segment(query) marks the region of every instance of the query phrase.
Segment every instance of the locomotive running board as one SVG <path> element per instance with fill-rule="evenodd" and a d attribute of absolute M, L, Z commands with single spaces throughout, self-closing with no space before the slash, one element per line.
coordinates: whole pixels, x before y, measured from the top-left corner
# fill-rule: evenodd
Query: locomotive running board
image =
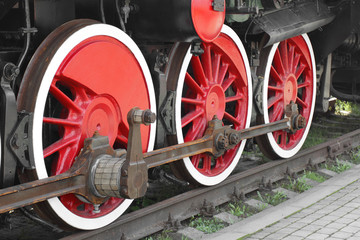
<path fill-rule="evenodd" d="M 148 110 L 143 111 L 135 108 L 128 113 L 129 131 L 129 138 L 127 151 L 123 149 L 117 150 L 112 149 L 108 142 L 108 137 L 96 134 L 91 138 L 85 139 L 84 146 L 72 167 L 65 173 L 55 176 L 18 185 L 0 190 L 0 214 L 14 209 L 25 206 L 70 193 L 79 194 L 94 205 L 94 211 L 98 211 L 98 207 L 109 197 L 138 198 L 145 194 L 147 187 L 147 169 L 202 153 L 206 152 L 216 157 L 221 156 L 226 151 L 236 146 L 242 140 L 280 130 L 286 130 L 294 132 L 306 125 L 305 119 L 298 113 L 296 104 L 290 103 L 286 108 L 286 116 L 282 120 L 237 131 L 228 126 L 222 126 L 222 122 L 215 118 L 209 122 L 205 135 L 201 139 L 160 149 L 150 152 L 142 153 L 140 129 L 140 124 L 149 124 L 155 121 L 155 115 Z M 104 177 L 104 168 L 110 161 L 112 165 L 105 172 L 110 172 L 111 177 Z"/>

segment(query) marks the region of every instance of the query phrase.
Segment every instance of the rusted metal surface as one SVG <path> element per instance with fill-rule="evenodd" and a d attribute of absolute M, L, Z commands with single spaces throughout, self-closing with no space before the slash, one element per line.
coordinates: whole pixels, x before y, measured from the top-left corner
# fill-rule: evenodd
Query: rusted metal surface
<path fill-rule="evenodd" d="M 108 142 L 108 138 L 95 134 L 94 137 L 85 139 L 84 147 L 74 164 L 67 172 L 56 176 L 23 184 L 5 189 L 0 191 L 0 213 L 16 208 L 40 202 L 50 198 L 59 196 L 70 193 L 74 193 L 80 195 L 92 204 L 97 205 L 102 204 L 108 196 L 103 196 L 97 192 L 97 188 L 94 183 L 99 182 L 98 188 L 103 189 L 110 188 L 120 192 L 120 195 L 125 198 L 135 199 L 145 195 L 147 189 L 148 177 L 148 168 L 157 166 L 187 157 L 206 152 L 217 157 L 223 155 L 225 151 L 234 148 L 241 140 L 281 129 L 287 129 L 294 132 L 299 126 L 297 119 L 302 117 L 298 114 L 297 104 L 291 103 L 286 108 L 286 117 L 279 121 L 250 128 L 238 131 L 233 129 L 229 126 L 222 126 L 222 121 L 216 118 L 216 117 L 208 123 L 208 127 L 203 138 L 190 142 L 160 149 L 152 152 L 143 154 L 142 149 L 140 129 L 140 124 L 149 124 L 155 121 L 155 115 L 148 110 L 143 111 L 136 108 L 132 109 L 128 114 L 129 132 L 129 138 L 125 162 L 119 158 L 119 154 L 124 154 L 124 148 L 116 151 L 111 148 Z M 98 179 L 91 174 L 95 171 L 99 159 L 104 153 L 116 159 L 114 165 L 120 168 L 115 170 L 114 181 L 111 179 Z M 117 185 L 117 172 L 121 172 L 120 182 L 120 186 Z M 118 194 L 111 191 L 109 196 L 119 197 Z M 106 181 L 108 186 L 103 185 Z M 102 193 L 109 193 L 107 190 Z"/>
<path fill-rule="evenodd" d="M 308 165 L 312 166 L 324 162 L 327 158 L 341 153 L 346 150 L 360 145 L 360 129 L 338 138 L 306 150 L 289 159 L 269 162 L 260 166 L 231 176 L 223 182 L 216 186 L 199 188 L 174 197 L 129 214 L 123 216 L 117 221 L 108 226 L 98 230 L 76 233 L 62 239 L 65 240 L 72 239 L 76 240 L 85 239 L 119 239 L 124 236 L 124 239 L 138 239 L 159 231 L 164 228 L 169 218 L 181 221 L 199 213 L 204 204 L 204 200 L 216 206 L 229 201 L 234 195 L 239 196 L 258 189 L 260 185 L 268 184 L 281 179 L 285 176 L 292 173 L 304 170 Z M 328 146 L 335 146 L 333 145 L 341 146 L 335 150 Z"/>
<path fill-rule="evenodd" d="M 127 149 L 126 160 L 121 170 L 120 185 L 120 195 L 126 198 L 133 199 L 141 197 L 145 195 L 147 189 L 148 175 L 148 168 L 146 163 L 143 157 L 141 139 L 140 125 L 145 124 L 147 125 L 155 121 L 155 115 L 149 110 L 142 111 L 137 108 L 132 108 L 129 112 L 127 116 L 127 120 L 129 125 L 129 132 Z M 153 115 L 153 118 L 149 117 L 149 115 Z"/>
<path fill-rule="evenodd" d="M 16 208 L 23 207 L 27 205 L 43 201 L 49 198 L 66 194 L 74 192 L 84 187 L 84 178 L 81 176 L 73 176 L 69 173 L 59 175 L 38 181 L 24 184 L 13 187 L 11 193 L 5 189 L 0 191 L 1 206 L 0 213 L 4 213 Z M 22 196 L 18 196 L 19 193 Z"/>
<path fill-rule="evenodd" d="M 26 183 L 0 190 L 0 213 L 3 213 L 13 209 L 40 202 L 50 198 L 59 196 L 70 193 L 74 193 L 83 196 L 90 202 L 94 204 L 102 204 L 106 199 L 106 197 L 99 197 L 93 194 L 88 180 L 90 177 L 92 162 L 96 161 L 96 157 L 106 154 L 115 158 L 124 153 L 123 151 L 114 151 L 110 146 L 108 142 L 108 138 L 103 136 L 95 135 L 94 137 L 85 140 L 84 147 L 74 164 L 68 171 L 62 174 L 39 180 Z"/>

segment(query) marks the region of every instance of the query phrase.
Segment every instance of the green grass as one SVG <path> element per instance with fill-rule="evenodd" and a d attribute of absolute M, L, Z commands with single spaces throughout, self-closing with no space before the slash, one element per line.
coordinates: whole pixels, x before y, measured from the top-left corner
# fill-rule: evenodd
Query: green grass
<path fill-rule="evenodd" d="M 313 187 L 306 183 L 306 176 L 302 176 L 302 177 L 295 179 L 288 178 L 289 182 L 290 183 L 283 184 L 282 187 L 286 188 L 286 189 L 301 193 Z"/>
<path fill-rule="evenodd" d="M 311 128 L 304 144 L 302 147 L 302 149 L 310 148 L 310 147 L 326 142 L 327 138 L 326 134 L 326 130 L 320 128 L 316 128 L 314 127 L 312 128 Z"/>
<path fill-rule="evenodd" d="M 315 172 L 309 171 L 304 171 L 304 176 L 307 178 L 320 183 L 325 181 L 326 179 L 325 177 Z"/>
<path fill-rule="evenodd" d="M 266 193 L 262 194 L 258 191 L 257 190 L 258 199 L 263 202 L 275 206 L 286 200 L 287 198 L 286 194 L 282 192 L 278 192 L 274 194 Z"/>
<path fill-rule="evenodd" d="M 230 209 L 229 212 L 230 213 L 236 216 L 241 217 L 248 217 L 252 215 L 252 214 L 249 209 L 246 205 L 240 202 L 235 202 L 237 203 L 229 203 L 228 205 Z"/>
<path fill-rule="evenodd" d="M 353 150 L 351 154 L 351 162 L 355 164 L 360 164 L 360 148 L 357 148 Z"/>
<path fill-rule="evenodd" d="M 224 228 L 225 226 L 225 225 L 222 221 L 215 218 L 211 218 L 209 219 L 201 217 L 192 217 L 192 218 L 190 221 L 189 226 L 192 227 L 196 228 L 196 229 L 206 233 L 213 233 L 218 231 Z"/>
<path fill-rule="evenodd" d="M 332 165 L 329 165 L 325 164 L 325 168 L 329 170 L 333 171 L 337 173 L 340 173 L 345 171 L 351 168 L 351 165 L 349 163 L 343 162 L 338 161 L 338 159 L 336 159 L 336 164 Z"/>
<path fill-rule="evenodd" d="M 342 115 L 342 111 L 345 111 L 350 113 L 351 115 L 356 116 L 360 116 L 360 108 L 359 104 L 354 103 L 352 102 L 342 101 L 338 99 L 335 104 L 335 113 L 339 115 Z"/>

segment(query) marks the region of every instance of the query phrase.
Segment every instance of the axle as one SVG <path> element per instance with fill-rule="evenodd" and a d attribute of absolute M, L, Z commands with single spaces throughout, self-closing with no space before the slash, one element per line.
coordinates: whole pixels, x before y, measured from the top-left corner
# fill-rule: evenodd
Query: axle
<path fill-rule="evenodd" d="M 72 167 L 65 173 L 55 176 L 7 188 L 0 191 L 0 214 L 10 210 L 32 204 L 69 193 L 74 193 L 94 205 L 94 211 L 98 211 L 98 206 L 104 202 L 108 197 L 129 198 L 133 199 L 144 196 L 147 189 L 148 169 L 205 152 L 215 157 L 223 155 L 225 151 L 233 148 L 243 140 L 275 131 L 284 130 L 295 132 L 306 125 L 304 118 L 298 114 L 297 105 L 291 102 L 286 108 L 284 119 L 276 122 L 257 126 L 241 130 L 235 130 L 228 126 L 222 126 L 222 122 L 215 117 L 208 124 L 204 137 L 196 140 L 160 149 L 142 154 L 140 128 L 140 124 L 149 124 L 155 121 L 155 115 L 148 110 L 143 111 L 135 108 L 128 113 L 129 133 L 129 138 L 127 150 L 123 149 L 115 150 L 109 145 L 108 138 L 95 133 L 93 137 L 85 140 L 83 148 Z"/>

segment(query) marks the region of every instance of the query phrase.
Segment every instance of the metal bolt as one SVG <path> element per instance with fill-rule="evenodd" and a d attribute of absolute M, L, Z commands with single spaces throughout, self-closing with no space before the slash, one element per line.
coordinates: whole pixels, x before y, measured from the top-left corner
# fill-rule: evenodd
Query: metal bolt
<path fill-rule="evenodd" d="M 11 144 L 13 148 L 18 149 L 20 146 L 18 136 L 15 132 L 13 139 L 12 137 L 11 142 Z"/>
<path fill-rule="evenodd" d="M 226 149 L 226 148 L 228 145 L 228 141 L 224 136 L 223 134 L 219 134 L 216 139 L 216 147 L 218 150 L 222 150 Z"/>
<path fill-rule="evenodd" d="M 144 124 L 147 124 L 154 123 L 156 119 L 156 117 L 155 113 L 154 113 L 149 110 L 145 110 L 143 113 L 143 120 Z"/>
<path fill-rule="evenodd" d="M 20 69 L 15 65 L 11 63 L 7 63 L 4 67 L 3 71 L 3 75 L 6 80 L 11 81 L 15 79 L 20 73 Z"/>
<path fill-rule="evenodd" d="M 295 129 L 300 129 L 305 127 L 306 125 L 306 121 L 305 117 L 301 116 L 303 115 L 298 115 L 295 119 Z"/>
<path fill-rule="evenodd" d="M 125 177 L 128 176 L 128 171 L 126 169 L 122 169 L 121 171 L 121 175 Z"/>
<path fill-rule="evenodd" d="M 122 187 L 120 191 L 120 195 L 124 197 L 127 197 L 128 195 L 128 191 L 127 187 Z"/>
<path fill-rule="evenodd" d="M 239 134 L 234 134 L 233 132 L 230 136 L 230 143 L 231 145 L 238 144 L 240 140 L 239 136 L 237 135 Z"/>
<path fill-rule="evenodd" d="M 99 207 L 100 207 L 100 204 L 93 204 L 94 210 L 93 208 L 93 213 L 100 213 L 101 211 Z"/>

